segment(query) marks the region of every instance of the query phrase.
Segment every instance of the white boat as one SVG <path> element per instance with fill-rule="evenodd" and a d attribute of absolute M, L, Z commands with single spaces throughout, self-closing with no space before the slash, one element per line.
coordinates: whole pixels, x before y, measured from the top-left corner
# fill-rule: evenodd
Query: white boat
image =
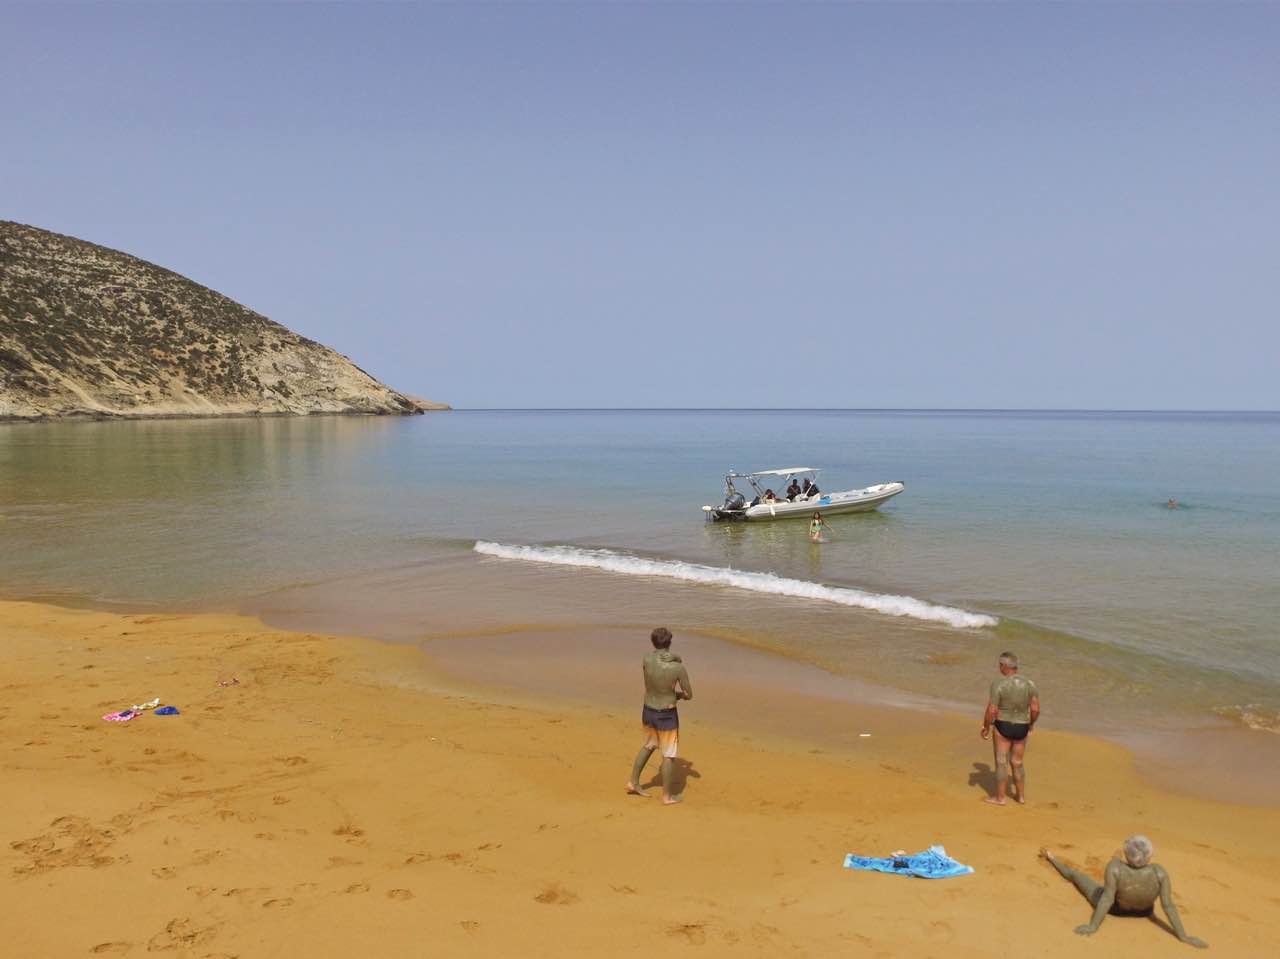
<path fill-rule="evenodd" d="M 816 510 L 826 515 L 873 510 L 905 490 L 905 485 L 897 480 L 864 488 L 834 492 L 803 493 L 788 500 L 786 491 L 792 480 L 812 477 L 811 484 L 815 486 L 820 469 L 807 467 L 794 467 L 746 473 L 729 472 L 725 477 L 726 495 L 723 504 L 718 507 L 706 505 L 701 508 L 709 521 L 757 521 L 811 516 Z M 734 480 L 746 480 L 754 494 L 751 500 L 736 488 Z"/>

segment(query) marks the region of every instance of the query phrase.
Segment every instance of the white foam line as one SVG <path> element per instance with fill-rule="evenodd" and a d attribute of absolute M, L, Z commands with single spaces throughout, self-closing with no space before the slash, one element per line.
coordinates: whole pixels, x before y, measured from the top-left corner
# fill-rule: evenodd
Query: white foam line
<path fill-rule="evenodd" d="M 603 549 L 510 545 L 478 540 L 473 549 L 480 554 L 507 559 L 575 567 L 593 568 L 620 574 L 658 577 L 741 589 L 762 593 L 816 600 L 871 610 L 889 615 L 942 623 L 959 628 L 995 627 L 998 621 L 995 617 L 930 603 L 908 596 L 889 595 L 781 577 L 770 573 L 750 572 L 670 560 L 652 560 Z"/>

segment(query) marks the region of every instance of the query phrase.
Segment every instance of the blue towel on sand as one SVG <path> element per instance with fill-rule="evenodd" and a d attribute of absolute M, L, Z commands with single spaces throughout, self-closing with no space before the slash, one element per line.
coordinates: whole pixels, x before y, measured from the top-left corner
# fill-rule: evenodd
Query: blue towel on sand
<path fill-rule="evenodd" d="M 848 868 L 936 879 L 970 874 L 974 872 L 972 867 L 962 864 L 949 857 L 942 846 L 935 845 L 924 851 L 911 856 L 902 857 L 874 858 L 846 855 L 843 866 Z"/>
<path fill-rule="evenodd" d="M 178 715 L 179 711 L 176 707 L 170 706 L 163 706 L 155 710 L 155 715 Z"/>

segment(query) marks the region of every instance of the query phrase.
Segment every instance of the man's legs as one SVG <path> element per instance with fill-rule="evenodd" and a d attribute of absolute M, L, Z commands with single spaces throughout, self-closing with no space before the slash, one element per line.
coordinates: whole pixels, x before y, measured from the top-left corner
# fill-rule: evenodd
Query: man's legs
<path fill-rule="evenodd" d="M 1024 805 L 1026 801 L 1024 757 L 1027 741 L 1025 738 L 1012 743 L 1010 753 L 1010 762 L 1012 769 L 1012 774 L 1018 802 Z"/>
<path fill-rule="evenodd" d="M 673 804 L 681 801 L 672 795 L 672 781 L 674 766 L 674 760 L 664 756 L 660 768 L 664 804 Z"/>
<path fill-rule="evenodd" d="M 988 797 L 985 801 L 993 804 L 1002 805 L 1006 804 L 1006 794 L 1010 770 L 1009 759 L 1011 744 L 994 726 L 991 731 L 993 739 L 993 751 L 996 779 L 996 797 Z"/>
<path fill-rule="evenodd" d="M 672 790 L 674 767 L 674 762 L 678 749 L 678 729 L 658 730 L 657 735 L 658 745 L 663 757 L 661 768 L 661 777 L 663 797 L 663 803 L 669 805 L 679 803 L 680 799 L 674 795 Z"/>
<path fill-rule="evenodd" d="M 628 793 L 645 797 L 649 796 L 639 785 L 643 770 L 653 752 L 656 748 L 656 740 L 651 746 L 648 741 L 642 746 L 635 759 L 631 775 L 626 788 Z"/>
<path fill-rule="evenodd" d="M 1041 848 L 1041 854 L 1057 871 L 1064 878 L 1071 882 L 1084 897 L 1089 901 L 1090 905 L 1096 905 L 1103 888 L 1101 884 L 1084 873 L 1063 864 L 1046 848 Z"/>

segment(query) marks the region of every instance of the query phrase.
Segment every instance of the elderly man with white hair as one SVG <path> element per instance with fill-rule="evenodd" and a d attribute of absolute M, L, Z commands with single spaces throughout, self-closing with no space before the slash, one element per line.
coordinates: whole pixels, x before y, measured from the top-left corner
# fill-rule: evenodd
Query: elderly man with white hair
<path fill-rule="evenodd" d="M 993 747 L 996 778 L 996 794 L 984 801 L 997 805 L 1005 805 L 1010 776 L 1018 803 L 1026 804 L 1026 784 L 1024 762 L 1027 739 L 1040 715 L 1039 692 L 1034 682 L 1019 673 L 1019 659 L 1013 652 L 1004 652 L 999 656 L 998 665 L 1001 676 L 991 684 L 988 701 L 981 730 L 981 737 L 985 740 L 994 733 Z"/>
<path fill-rule="evenodd" d="M 1041 849 L 1041 855 L 1088 900 L 1095 909 L 1090 922 L 1075 929 L 1079 935 L 1091 935 L 1097 931 L 1107 914 L 1149 917 L 1153 915 L 1155 900 L 1159 899 L 1175 934 L 1180 941 L 1201 948 L 1207 948 L 1207 943 L 1186 933 L 1172 898 L 1171 885 L 1167 872 L 1160 865 L 1152 863 L 1153 847 L 1149 839 L 1141 835 L 1134 835 L 1124 841 L 1124 861 L 1114 858 L 1107 864 L 1102 885 L 1086 874 L 1062 863 L 1047 849 Z"/>

